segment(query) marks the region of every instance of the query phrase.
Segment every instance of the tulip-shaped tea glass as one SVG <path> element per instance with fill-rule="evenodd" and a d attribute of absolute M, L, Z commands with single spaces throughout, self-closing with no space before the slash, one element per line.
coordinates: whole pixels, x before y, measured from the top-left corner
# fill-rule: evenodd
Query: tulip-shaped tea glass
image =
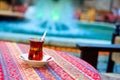
<path fill-rule="evenodd" d="M 28 56 L 29 61 L 30 60 L 42 60 L 43 56 L 43 49 L 42 51 L 44 43 L 44 42 L 45 41 L 41 40 L 35 38 L 31 38 L 30 41 L 30 48 Z"/>

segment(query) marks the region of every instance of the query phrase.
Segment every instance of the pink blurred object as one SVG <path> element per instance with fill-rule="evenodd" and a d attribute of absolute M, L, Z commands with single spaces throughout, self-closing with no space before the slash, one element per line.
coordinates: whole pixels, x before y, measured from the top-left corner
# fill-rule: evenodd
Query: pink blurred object
<path fill-rule="evenodd" d="M 25 13 L 28 7 L 26 6 L 15 6 L 14 9 L 14 11 L 21 12 L 21 13 Z"/>

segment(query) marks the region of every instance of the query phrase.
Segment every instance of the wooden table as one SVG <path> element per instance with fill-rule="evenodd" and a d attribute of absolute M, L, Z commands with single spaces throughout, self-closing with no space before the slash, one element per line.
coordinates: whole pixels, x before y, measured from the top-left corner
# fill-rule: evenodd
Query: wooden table
<path fill-rule="evenodd" d="M 0 80 L 99 80 L 101 79 L 99 74 L 97 70 L 89 64 L 81 59 L 78 58 L 65 52 L 56 51 L 51 49 L 45 48 L 43 50 L 44 54 L 47 54 L 53 57 L 54 59 L 53 61 L 49 62 L 44 66 L 39 68 L 32 67 L 27 64 L 22 60 L 18 57 L 22 54 L 27 54 L 29 50 L 29 45 L 25 44 L 16 43 L 12 42 L 8 42 L 0 41 Z"/>
<path fill-rule="evenodd" d="M 111 61 L 112 52 L 120 52 L 120 45 L 114 44 L 98 44 L 84 43 L 79 43 L 75 46 L 77 46 L 77 48 L 81 50 L 81 54 L 82 53 L 80 57 L 87 62 L 96 68 L 97 68 L 98 53 L 100 51 L 105 51 L 110 52 L 108 63 L 107 68 L 107 72 L 113 72 L 113 69 L 114 65 L 112 59 Z"/>

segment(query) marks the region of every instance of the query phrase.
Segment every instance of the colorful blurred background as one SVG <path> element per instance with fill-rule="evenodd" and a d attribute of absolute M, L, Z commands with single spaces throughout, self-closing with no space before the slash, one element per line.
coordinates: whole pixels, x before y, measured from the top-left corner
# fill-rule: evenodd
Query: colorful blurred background
<path fill-rule="evenodd" d="M 29 38 L 34 37 L 40 38 L 42 36 L 43 32 L 47 30 L 47 33 L 45 41 L 45 47 L 57 50 L 69 52 L 69 53 L 78 57 L 80 56 L 80 52 L 81 51 L 76 48 L 76 44 L 80 42 L 91 43 L 107 44 L 111 44 L 112 35 L 114 31 L 115 27 L 115 23 L 120 22 L 120 0 L 0 0 L 0 40 L 11 41 L 19 42 L 28 44 L 29 42 Z M 100 55 L 98 59 L 98 71 L 102 73 L 106 71 L 106 64 L 108 60 L 108 52 L 100 52 Z M 120 73 L 120 65 L 116 64 L 114 68 L 114 72 L 116 73 Z"/>

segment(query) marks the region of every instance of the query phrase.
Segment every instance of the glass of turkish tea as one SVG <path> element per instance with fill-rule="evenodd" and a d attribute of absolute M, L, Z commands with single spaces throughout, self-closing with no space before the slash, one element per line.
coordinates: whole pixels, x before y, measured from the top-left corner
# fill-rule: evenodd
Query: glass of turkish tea
<path fill-rule="evenodd" d="M 29 60 L 42 60 L 43 58 L 43 50 L 44 40 L 40 40 L 36 38 L 31 38 L 30 41 L 29 45 L 30 43 L 30 47 L 28 57 Z"/>

